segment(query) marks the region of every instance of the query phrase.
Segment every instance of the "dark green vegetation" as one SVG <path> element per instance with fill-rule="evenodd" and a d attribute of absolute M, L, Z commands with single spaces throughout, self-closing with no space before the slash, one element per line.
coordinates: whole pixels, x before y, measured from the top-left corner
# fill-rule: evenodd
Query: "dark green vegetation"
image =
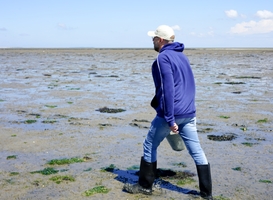
<path fill-rule="evenodd" d="M 53 168 L 45 168 L 45 169 L 37 171 L 30 172 L 31 174 L 38 173 L 42 174 L 43 175 L 48 175 L 55 174 L 59 172 L 60 171 Z"/>
<path fill-rule="evenodd" d="M 235 134 L 229 133 L 231 134 L 216 135 L 208 135 L 207 138 L 211 140 L 218 141 L 230 141 L 236 138 L 237 136 Z"/>
<path fill-rule="evenodd" d="M 16 159 L 17 157 L 17 155 L 10 155 L 12 156 L 7 156 L 6 160 L 7 158 L 7 160 L 12 159 Z"/>
<path fill-rule="evenodd" d="M 110 164 L 108 167 L 102 168 L 101 169 L 102 172 L 113 172 L 116 166 L 114 164 Z"/>
<path fill-rule="evenodd" d="M 38 120 L 34 120 L 28 119 L 30 120 L 27 120 L 23 123 L 28 124 L 36 123 L 37 121 Z"/>
<path fill-rule="evenodd" d="M 119 108 L 116 109 L 114 108 L 102 107 L 104 108 L 100 108 L 95 111 L 98 111 L 102 113 L 117 113 L 126 111 L 126 110 Z"/>
<path fill-rule="evenodd" d="M 240 167 L 231 168 L 234 170 L 237 171 L 241 171 L 241 167 Z"/>

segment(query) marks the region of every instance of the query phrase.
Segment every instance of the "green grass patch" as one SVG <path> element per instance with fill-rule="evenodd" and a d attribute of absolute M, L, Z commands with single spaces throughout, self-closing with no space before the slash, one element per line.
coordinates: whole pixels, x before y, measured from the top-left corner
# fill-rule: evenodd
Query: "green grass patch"
<path fill-rule="evenodd" d="M 19 172 L 10 172 L 10 176 L 14 176 L 19 175 Z"/>
<path fill-rule="evenodd" d="M 28 119 L 30 120 L 25 120 L 24 123 L 26 124 L 30 124 L 38 122 L 36 121 L 38 120 L 34 120 Z"/>
<path fill-rule="evenodd" d="M 193 178 L 187 177 L 187 178 L 180 180 L 177 182 L 177 185 L 183 185 L 190 184 L 194 182 L 196 182 Z"/>
<path fill-rule="evenodd" d="M 261 119 L 256 122 L 258 123 L 267 123 L 268 121 L 268 119 L 266 118 L 262 119 Z"/>
<path fill-rule="evenodd" d="M 73 102 L 69 101 L 70 102 L 66 102 L 69 104 L 73 104 Z"/>
<path fill-rule="evenodd" d="M 56 108 L 58 106 L 54 105 L 45 105 L 45 107 L 52 108 Z"/>
<path fill-rule="evenodd" d="M 68 158 L 60 159 L 55 159 L 51 160 L 46 164 L 53 165 L 63 165 L 68 164 L 79 163 L 84 162 L 84 159 L 76 157 L 72 158 Z"/>
<path fill-rule="evenodd" d="M 75 181 L 75 178 L 73 176 L 69 175 L 64 175 L 66 176 L 54 176 L 49 179 L 49 180 L 53 181 L 58 184 L 59 184 L 64 181 L 68 181 L 73 182 Z"/>
<path fill-rule="evenodd" d="M 17 155 L 10 155 L 12 156 L 7 156 L 6 160 L 7 158 L 7 160 L 12 159 L 16 159 L 17 157 Z"/>
<path fill-rule="evenodd" d="M 14 134 L 12 135 L 10 136 L 12 137 L 16 137 L 18 135 Z"/>
<path fill-rule="evenodd" d="M 42 174 L 43 175 L 48 175 L 55 174 L 59 172 L 60 171 L 53 168 L 45 168 L 45 169 L 37 171 L 30 172 L 31 174 L 38 173 Z"/>
<path fill-rule="evenodd" d="M 85 197 L 86 196 L 89 196 L 99 193 L 105 194 L 109 192 L 111 190 L 109 189 L 104 186 L 97 186 L 93 188 L 84 192 Z"/>
<path fill-rule="evenodd" d="M 272 181 L 270 180 L 259 180 L 259 182 L 264 183 L 272 183 Z"/>
<path fill-rule="evenodd" d="M 225 119 L 229 119 L 231 117 L 222 115 L 218 117 Z"/>
<path fill-rule="evenodd" d="M 4 102 L 6 100 L 0 99 L 0 102 Z"/>

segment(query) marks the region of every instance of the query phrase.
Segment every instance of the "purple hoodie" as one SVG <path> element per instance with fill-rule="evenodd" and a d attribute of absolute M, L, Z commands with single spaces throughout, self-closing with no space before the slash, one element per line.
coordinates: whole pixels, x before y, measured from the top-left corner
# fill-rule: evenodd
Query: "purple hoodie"
<path fill-rule="evenodd" d="M 158 116 L 165 118 L 170 127 L 174 125 L 175 119 L 182 118 L 186 118 L 195 117 L 196 108 L 195 107 L 195 83 L 193 73 L 191 69 L 189 61 L 187 57 L 182 53 L 184 49 L 184 45 L 182 43 L 174 42 L 163 46 L 159 53 L 157 58 L 154 62 L 152 66 L 152 72 L 155 88 L 155 95 L 150 105 L 156 110 Z"/>

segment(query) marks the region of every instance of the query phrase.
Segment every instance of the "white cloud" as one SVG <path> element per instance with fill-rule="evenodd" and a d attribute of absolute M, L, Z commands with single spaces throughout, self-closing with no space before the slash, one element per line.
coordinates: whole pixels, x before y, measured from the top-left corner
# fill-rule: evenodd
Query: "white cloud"
<path fill-rule="evenodd" d="M 225 11 L 225 12 L 227 16 L 227 17 L 231 18 L 235 18 L 238 17 L 238 12 L 235 10 L 227 10 L 229 11 Z"/>
<path fill-rule="evenodd" d="M 273 20 L 273 13 L 269 11 L 265 10 L 261 11 L 257 11 L 256 16 L 258 16 L 260 18 L 264 19 L 268 19 L 272 18 Z"/>
<path fill-rule="evenodd" d="M 239 23 L 235 25 L 235 26 L 230 29 L 230 33 L 237 34 L 261 34 L 268 33 L 273 31 L 273 19 L 263 19 L 259 21 L 252 21 Z"/>
<path fill-rule="evenodd" d="M 173 30 L 180 30 L 180 27 L 177 25 L 175 25 L 171 27 Z"/>

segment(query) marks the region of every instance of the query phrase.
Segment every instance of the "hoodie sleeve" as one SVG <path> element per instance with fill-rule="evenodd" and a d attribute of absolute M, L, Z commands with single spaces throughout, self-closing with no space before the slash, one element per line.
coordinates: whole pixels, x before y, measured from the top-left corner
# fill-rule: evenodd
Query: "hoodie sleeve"
<path fill-rule="evenodd" d="M 161 81 L 162 95 L 162 102 L 164 114 L 164 117 L 170 127 L 174 125 L 175 121 L 174 116 L 174 86 L 173 73 L 171 65 L 169 59 L 166 55 L 159 54 L 157 60 Z"/>

